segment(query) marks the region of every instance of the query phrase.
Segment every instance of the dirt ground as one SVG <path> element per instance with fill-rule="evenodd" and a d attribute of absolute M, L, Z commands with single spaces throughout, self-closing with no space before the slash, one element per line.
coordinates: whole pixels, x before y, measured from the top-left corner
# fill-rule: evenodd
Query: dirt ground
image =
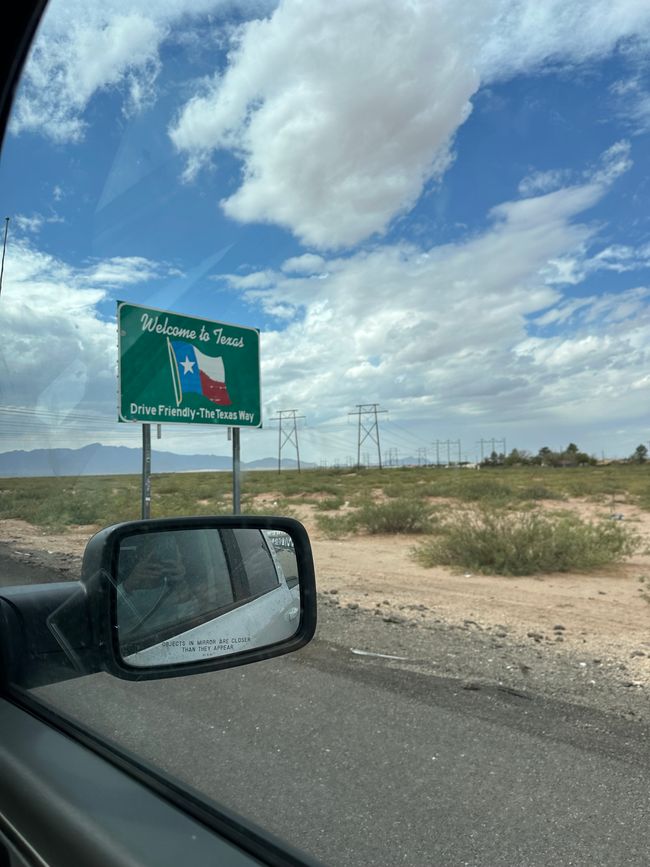
<path fill-rule="evenodd" d="M 425 568 L 414 562 L 409 553 L 417 543 L 417 537 L 389 536 L 358 536 L 337 540 L 325 539 L 318 531 L 313 507 L 297 502 L 293 510 L 308 528 L 313 545 L 319 593 L 335 596 L 340 606 L 369 611 L 379 609 L 383 617 L 399 623 L 434 621 L 490 629 L 508 638 L 525 639 L 542 647 L 550 643 L 571 650 L 580 650 L 624 662 L 631 677 L 639 684 L 650 684 L 650 515 L 630 505 L 617 505 L 617 512 L 648 543 L 624 565 L 593 574 L 557 574 L 512 578 L 455 572 L 448 568 Z M 64 534 L 51 534 L 21 521 L 7 520 L 0 522 L 0 542 L 9 543 L 20 558 L 35 549 L 44 553 L 80 556 L 95 527 L 76 527 Z M 587 517 L 602 516 L 602 507 L 581 501 L 561 504 Z M 256 506 L 260 513 L 270 513 L 273 494 L 259 497 Z"/>
<path fill-rule="evenodd" d="M 335 592 L 341 604 L 370 610 L 379 607 L 407 618 L 415 617 L 423 623 L 433 619 L 453 624 L 465 624 L 470 621 L 482 628 L 503 629 L 504 636 L 528 639 L 539 644 L 561 643 L 568 648 L 624 661 L 634 680 L 650 684 L 650 514 L 630 505 L 618 503 L 615 512 L 645 540 L 639 552 L 623 565 L 592 574 L 562 573 L 515 578 L 458 572 L 446 567 L 425 568 L 415 562 L 409 554 L 418 543 L 417 537 L 395 536 L 358 536 L 336 540 L 326 539 L 318 531 L 313 507 L 297 504 L 294 509 L 309 531 L 313 546 L 319 592 Z M 564 501 L 560 506 L 592 519 L 606 517 L 610 512 L 597 504 L 580 500 Z M 267 511 L 269 504 L 263 496 L 260 500 L 261 511 Z M 550 502 L 547 508 L 558 509 L 558 502 Z"/>

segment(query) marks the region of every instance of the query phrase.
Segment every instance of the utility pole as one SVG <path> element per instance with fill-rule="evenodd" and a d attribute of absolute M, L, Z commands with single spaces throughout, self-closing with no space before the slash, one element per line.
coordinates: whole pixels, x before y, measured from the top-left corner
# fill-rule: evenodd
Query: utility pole
<path fill-rule="evenodd" d="M 420 466 L 427 463 L 427 447 L 418 447 L 418 455 L 417 453 L 418 466 Z"/>
<path fill-rule="evenodd" d="M 377 402 L 373 404 L 367 404 L 357 405 L 357 411 L 348 413 L 349 416 L 358 416 L 357 468 L 361 466 L 361 447 L 367 438 L 376 444 L 377 450 L 379 469 L 382 469 L 378 420 L 378 414 L 388 412 L 385 410 L 379 410 Z"/>
<path fill-rule="evenodd" d="M 0 294 L 2 289 L 2 284 L 4 269 L 5 256 L 8 231 L 9 224 L 10 218 L 5 216 L 5 226 L 3 246 L 2 256 L 0 268 Z"/>
<path fill-rule="evenodd" d="M 287 443 L 295 447 L 298 473 L 301 471 L 297 425 L 297 419 L 305 419 L 305 416 L 297 415 L 295 409 L 291 410 L 280 410 L 277 417 L 270 419 L 279 422 L 278 429 L 279 434 L 278 439 L 278 473 L 281 473 L 281 461 L 282 451 Z"/>

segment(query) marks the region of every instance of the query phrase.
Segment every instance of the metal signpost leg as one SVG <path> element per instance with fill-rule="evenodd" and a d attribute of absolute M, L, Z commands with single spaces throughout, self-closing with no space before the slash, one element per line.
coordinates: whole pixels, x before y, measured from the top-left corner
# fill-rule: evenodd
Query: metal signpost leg
<path fill-rule="evenodd" d="M 142 519 L 149 519 L 151 516 L 151 425 L 145 422 L 142 426 L 142 501 L 141 507 Z"/>
<path fill-rule="evenodd" d="M 241 488 L 240 465 L 240 429 L 236 427 L 232 429 L 233 459 L 233 514 L 237 515 L 241 513 Z"/>

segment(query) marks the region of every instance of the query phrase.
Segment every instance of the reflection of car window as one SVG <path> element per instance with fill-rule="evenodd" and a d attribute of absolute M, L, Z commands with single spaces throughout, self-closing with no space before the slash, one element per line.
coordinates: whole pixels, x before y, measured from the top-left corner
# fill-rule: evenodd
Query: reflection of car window
<path fill-rule="evenodd" d="M 271 547 L 274 553 L 275 559 L 289 588 L 297 587 L 298 583 L 298 568 L 293 541 L 290 535 L 284 532 L 272 530 L 264 533 L 267 542 Z"/>
<path fill-rule="evenodd" d="M 257 596 L 268 592 L 278 587 L 279 583 L 278 575 L 268 548 L 260 531 L 255 529 L 238 529 L 234 534 L 239 554 L 241 558 L 241 567 L 248 589 L 249 596 Z"/>

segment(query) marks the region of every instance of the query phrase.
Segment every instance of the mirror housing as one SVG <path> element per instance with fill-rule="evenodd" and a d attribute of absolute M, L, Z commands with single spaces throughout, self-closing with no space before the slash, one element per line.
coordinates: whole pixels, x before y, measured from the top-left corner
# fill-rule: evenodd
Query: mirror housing
<path fill-rule="evenodd" d="M 90 539 L 84 553 L 80 589 L 47 617 L 48 627 L 79 673 L 102 669 L 122 679 L 139 680 L 191 675 L 250 663 L 295 651 L 310 641 L 316 628 L 316 592 L 313 560 L 307 532 L 297 520 L 279 517 L 228 516 L 172 518 L 125 522 L 103 529 Z M 92 653 L 79 658 L 76 636 L 80 622 L 89 620 L 92 636 Z M 211 601 L 190 590 L 195 586 L 204 591 L 213 587 Z M 228 597 L 222 591 L 228 583 Z"/>

